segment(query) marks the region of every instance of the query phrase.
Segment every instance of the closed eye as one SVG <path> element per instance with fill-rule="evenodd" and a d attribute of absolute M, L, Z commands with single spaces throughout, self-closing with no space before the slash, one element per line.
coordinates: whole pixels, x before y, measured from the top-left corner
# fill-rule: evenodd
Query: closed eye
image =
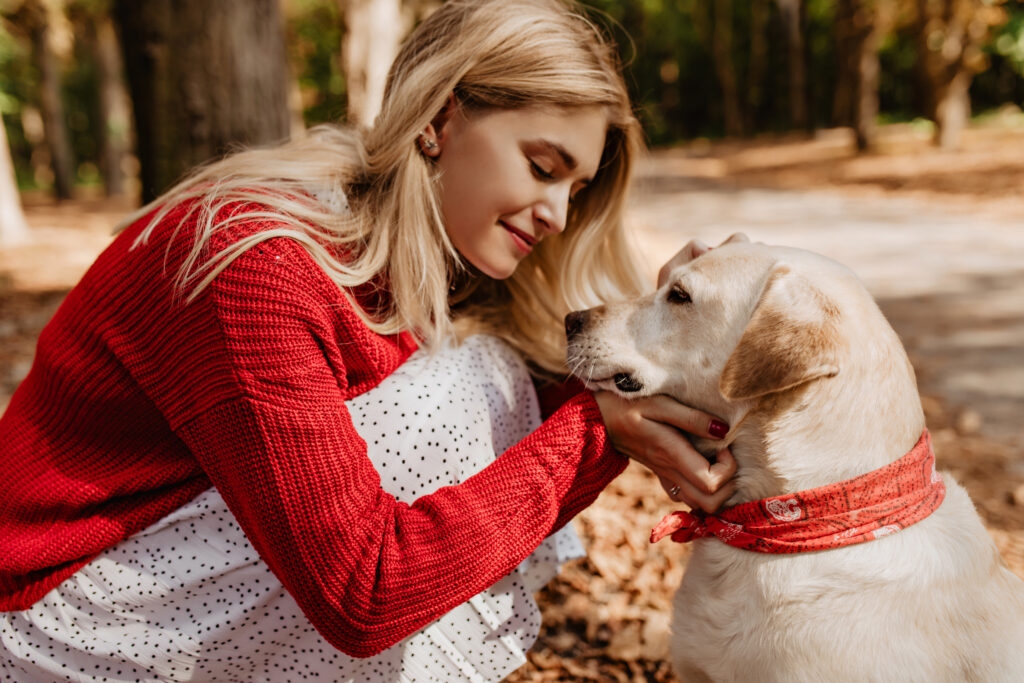
<path fill-rule="evenodd" d="M 680 304 L 691 303 L 692 299 L 687 291 L 678 285 L 673 287 L 669 290 L 667 298 L 668 302 L 675 304 Z"/>
<path fill-rule="evenodd" d="M 539 164 L 532 160 L 530 160 L 530 164 L 532 172 L 538 177 L 545 180 L 554 180 L 555 176 L 550 172 L 543 169 Z"/>

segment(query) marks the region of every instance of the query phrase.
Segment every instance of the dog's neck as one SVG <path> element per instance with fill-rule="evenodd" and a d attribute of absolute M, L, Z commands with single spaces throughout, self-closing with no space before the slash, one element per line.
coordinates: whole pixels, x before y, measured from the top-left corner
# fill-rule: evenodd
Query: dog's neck
<path fill-rule="evenodd" d="M 894 332 L 891 338 L 874 340 L 870 353 L 858 354 L 865 359 L 858 367 L 848 364 L 834 377 L 815 380 L 785 392 L 764 397 L 751 405 L 738 407 L 738 414 L 730 417 L 735 425 L 727 440 L 738 465 L 737 491 L 730 504 L 791 493 L 853 478 L 897 460 L 908 452 L 920 437 L 925 425 L 913 371 Z"/>

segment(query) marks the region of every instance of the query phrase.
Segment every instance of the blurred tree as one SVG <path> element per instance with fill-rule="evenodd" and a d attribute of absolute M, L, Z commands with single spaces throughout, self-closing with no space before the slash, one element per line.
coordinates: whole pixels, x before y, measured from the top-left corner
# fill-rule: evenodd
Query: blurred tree
<path fill-rule="evenodd" d="M 0 246 L 7 246 L 27 241 L 29 233 L 22 208 L 9 147 L 4 125 L 0 124 Z"/>
<path fill-rule="evenodd" d="M 725 131 L 728 136 L 740 137 L 744 133 L 737 75 L 733 60 L 733 7 L 732 0 L 717 0 L 713 3 L 714 13 L 714 25 L 711 42 L 715 65 L 722 93 Z"/>
<path fill-rule="evenodd" d="M 723 121 L 725 136 L 740 137 L 744 135 L 743 108 L 740 95 L 739 78 L 734 60 L 734 17 L 732 0 L 714 0 L 714 3 L 698 3 L 692 8 L 693 24 L 702 42 L 710 51 L 721 99 Z"/>
<path fill-rule="evenodd" d="M 988 36 L 991 27 L 1005 23 L 1006 13 L 991 0 L 917 0 L 917 33 L 919 68 L 927 86 L 929 116 L 937 125 L 935 140 L 940 147 L 953 149 L 959 145 L 961 134 L 971 115 L 969 88 L 974 75 L 985 67 L 985 58 L 981 47 Z"/>
<path fill-rule="evenodd" d="M 1007 22 L 996 30 L 992 40 L 984 47 L 990 66 L 972 80 L 971 91 L 972 105 L 980 110 L 989 109 L 1001 109 L 1005 112 L 1011 112 L 1014 107 L 1019 111 L 1024 104 L 1024 0 L 1007 1 L 1004 5 L 1008 18 Z"/>
<path fill-rule="evenodd" d="M 336 121 L 343 117 L 345 108 L 345 80 L 341 66 L 340 54 L 343 31 L 343 20 L 338 0 L 287 0 L 285 5 L 288 51 L 293 70 L 299 98 L 298 107 L 301 111 L 304 127 L 327 122 Z"/>
<path fill-rule="evenodd" d="M 63 9 L 58 0 L 23 0 L 17 8 L 8 15 L 12 23 L 28 36 L 32 47 L 32 58 L 38 74 L 38 98 L 46 145 L 52 166 L 54 191 L 58 199 L 71 198 L 74 181 L 74 161 L 67 128 L 61 89 L 61 75 L 60 66 L 53 49 L 53 27 L 61 22 Z"/>
<path fill-rule="evenodd" d="M 108 13 L 94 16 L 93 30 L 95 34 L 94 44 L 99 73 L 101 149 L 100 158 L 100 167 L 107 195 L 119 195 L 125 192 L 124 163 L 131 145 L 131 107 L 124 79 L 124 66 L 114 24 Z"/>
<path fill-rule="evenodd" d="M 786 44 L 788 52 L 789 100 L 790 125 L 793 130 L 809 130 L 813 128 L 808 101 L 808 90 L 806 40 L 804 33 L 806 5 L 803 0 L 777 0 L 785 29 Z"/>
<path fill-rule="evenodd" d="M 768 65 L 768 38 L 767 29 L 771 11 L 770 0 L 750 0 L 749 52 L 747 72 L 746 97 L 744 104 L 744 127 L 746 131 L 755 131 L 758 126 L 757 116 L 763 103 L 765 90 L 764 83 Z"/>
<path fill-rule="evenodd" d="M 285 139 L 289 134 L 288 73 L 279 0 L 221 0 L 211 3 L 204 0 L 115 0 L 115 16 L 120 26 L 135 121 L 143 201 L 152 200 L 194 166 L 231 151 L 233 146 L 275 142 Z"/>
<path fill-rule="evenodd" d="M 370 127 L 380 110 L 388 71 L 396 55 L 405 30 L 402 14 L 401 0 L 340 0 L 344 17 L 345 33 L 342 43 L 342 66 L 346 79 L 348 104 L 347 116 L 349 123 Z"/>
<path fill-rule="evenodd" d="M 880 63 L 879 51 L 881 38 L 893 29 L 896 9 L 894 0 L 838 0 L 834 26 L 837 57 L 837 80 L 833 102 L 833 124 L 850 126 L 854 129 L 857 148 L 862 151 L 874 147 L 879 111 Z"/>
<path fill-rule="evenodd" d="M 94 127 L 99 168 L 106 194 L 111 197 L 125 193 L 125 162 L 131 150 L 131 105 L 126 88 L 122 55 L 111 13 L 111 0 L 69 0 L 68 12 L 76 27 L 76 32 L 87 47 L 91 61 L 95 66 L 94 82 L 89 84 L 97 93 L 94 115 Z"/>

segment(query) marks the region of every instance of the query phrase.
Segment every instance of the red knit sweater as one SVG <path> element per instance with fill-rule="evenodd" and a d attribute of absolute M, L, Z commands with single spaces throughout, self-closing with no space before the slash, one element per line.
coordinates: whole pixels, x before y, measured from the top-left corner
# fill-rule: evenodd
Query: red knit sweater
<path fill-rule="evenodd" d="M 101 551 L 143 529 L 214 484 L 253 544 L 320 633 L 335 647 L 353 656 L 369 656 L 389 647 L 509 573 L 547 536 L 592 502 L 627 462 L 610 447 L 594 398 L 583 392 L 565 403 L 539 429 L 468 480 L 404 505 L 384 491 L 344 403 L 377 385 L 416 349 L 409 335 L 381 336 L 371 332 L 297 241 L 275 237 L 241 255 L 191 304 L 175 303 L 170 282 L 188 245 L 192 223 L 184 225 L 165 263 L 165 249 L 181 212 L 170 215 L 143 248 L 130 249 L 146 219 L 120 234 L 75 287 L 40 336 L 34 364 L 0 421 L 0 610 L 24 610 Z M 211 254 L 247 233 L 273 226 L 251 224 L 215 233 Z"/>

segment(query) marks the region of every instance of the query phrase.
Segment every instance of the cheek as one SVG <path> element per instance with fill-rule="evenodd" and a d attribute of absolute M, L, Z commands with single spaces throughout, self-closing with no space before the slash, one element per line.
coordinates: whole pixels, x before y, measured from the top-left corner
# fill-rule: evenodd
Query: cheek
<path fill-rule="evenodd" d="M 695 372 L 699 368 L 708 366 L 708 353 L 714 345 L 707 332 L 694 324 L 694 316 L 679 311 L 669 306 L 657 306 L 650 310 L 646 319 L 637 323 L 637 336 L 643 340 L 645 355 L 653 365 L 672 375 Z"/>
<path fill-rule="evenodd" d="M 463 164 L 444 170 L 441 180 L 441 202 L 446 228 L 453 240 L 458 237 L 464 240 L 472 239 L 481 232 L 495 223 L 502 210 L 506 179 L 497 172 L 481 171 L 474 167 Z"/>

